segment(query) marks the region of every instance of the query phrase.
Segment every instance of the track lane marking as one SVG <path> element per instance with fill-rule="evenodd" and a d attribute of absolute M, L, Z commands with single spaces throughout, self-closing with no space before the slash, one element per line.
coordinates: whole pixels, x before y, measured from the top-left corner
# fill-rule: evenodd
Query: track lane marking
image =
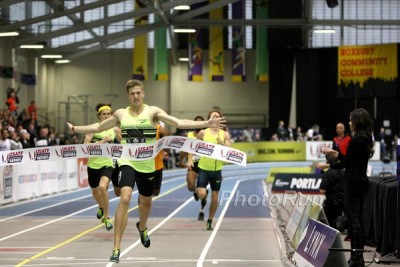
<path fill-rule="evenodd" d="M 103 223 L 100 224 L 81 233 L 61 243 L 50 248 L 31 257 L 17 264 L 16 267 L 23 266 L 28 263 L 35 259 L 59 248 L 95 230 L 101 228 L 99 227 L 103 227 Z M 54 222 L 59 221 L 65 218 L 70 217 L 86 210 L 90 208 L 86 208 L 86 209 L 76 212 L 66 216 L 62 217 L 50 222 L 42 224 L 42 225 L 25 230 L 7 237 L 7 239 L 12 237 L 18 234 L 21 234 L 34 229 L 47 225 Z M 157 199 L 169 194 L 182 187 L 186 185 L 186 180 L 185 183 L 183 183 L 161 194 L 153 199 L 153 200 L 157 200 Z M 138 208 L 137 204 L 136 206 L 128 210 L 128 213 Z M 140 243 L 140 238 L 139 240 L 134 243 Z M 136 190 L 132 195 L 136 194 L 137 192 Z M 3 240 L 1 239 L 0 239 L 1 242 Z M 113 218 L 112 221 L 114 220 Z"/>
<path fill-rule="evenodd" d="M 241 180 L 238 180 L 235 184 L 228 199 L 225 204 L 224 208 L 219 216 L 218 220 L 203 250 L 199 258 L 197 263 L 197 267 L 202 267 L 205 260 L 205 258 L 218 231 L 231 201 L 234 196 L 239 184 L 240 184 Z"/>

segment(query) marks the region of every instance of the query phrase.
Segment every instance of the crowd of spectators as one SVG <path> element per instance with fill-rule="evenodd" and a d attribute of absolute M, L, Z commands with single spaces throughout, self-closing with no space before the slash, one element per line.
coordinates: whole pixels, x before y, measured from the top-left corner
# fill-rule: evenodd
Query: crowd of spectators
<path fill-rule="evenodd" d="M 21 108 L 17 93 L 19 91 L 12 88 L 7 89 L 7 100 L 4 106 L 0 105 L 0 131 L 1 135 L 0 146 L 0 151 L 28 148 L 78 143 L 79 141 L 77 135 L 69 136 L 64 136 L 64 134 L 57 134 L 55 128 L 46 123 L 39 123 L 38 118 L 38 109 L 34 100 L 31 100 L 29 105 L 25 108 Z"/>

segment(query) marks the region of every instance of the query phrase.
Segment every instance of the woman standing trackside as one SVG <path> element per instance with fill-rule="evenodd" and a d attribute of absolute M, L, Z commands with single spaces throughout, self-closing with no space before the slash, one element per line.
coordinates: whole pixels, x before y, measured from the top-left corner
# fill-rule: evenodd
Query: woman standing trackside
<path fill-rule="evenodd" d="M 364 198 L 367 192 L 369 181 L 367 177 L 367 171 L 368 161 L 372 156 L 374 152 L 373 132 L 372 120 L 369 114 L 365 109 L 359 108 L 351 112 L 349 125 L 352 133 L 352 139 L 349 144 L 346 155 L 339 154 L 338 151 L 326 148 L 322 149 L 323 153 L 337 157 L 339 161 L 331 164 L 321 163 L 317 163 L 317 168 L 322 169 L 328 167 L 335 169 L 340 169 L 345 168 L 344 179 L 344 204 L 348 222 L 350 242 L 352 251 L 348 263 L 350 267 L 359 267 L 364 266 L 363 250 L 364 248 L 364 239 L 362 218 L 364 202 Z"/>
<path fill-rule="evenodd" d="M 113 181 L 114 187 L 119 187 L 112 178 L 112 176 L 114 169 L 114 163 L 112 158 L 96 157 L 90 157 L 88 160 L 88 169 L 87 167 L 89 184 L 92 190 L 92 194 L 99 206 L 96 216 L 104 223 L 106 228 L 109 232 L 114 226 L 109 218 L 109 204 L 108 187 L 111 179 Z M 116 137 L 120 142 L 121 138 L 119 128 L 115 127 L 99 133 L 89 133 L 85 135 L 84 142 L 85 144 L 92 143 L 102 144 L 107 143 L 112 143 Z M 95 109 L 100 123 L 111 116 L 112 114 L 111 104 L 98 103 Z"/>
<path fill-rule="evenodd" d="M 114 112 L 112 116 L 100 123 L 82 126 L 75 126 L 68 122 L 66 122 L 71 132 L 82 133 L 92 133 L 101 132 L 113 127 L 117 127 L 121 128 L 122 138 L 121 144 L 144 144 L 151 145 L 156 142 L 156 124 L 160 121 L 171 126 L 181 129 L 188 129 L 212 127 L 221 128 L 225 126 L 225 118 L 216 118 L 212 117 L 207 121 L 196 121 L 184 119 L 179 119 L 166 113 L 164 110 L 156 106 L 151 106 L 144 103 L 145 92 L 144 87 L 142 82 L 138 80 L 128 80 L 125 86 L 126 91 L 130 104 L 128 107 L 119 109 Z M 124 158 L 118 159 L 118 184 L 121 188 L 121 194 L 119 203 L 115 215 L 114 238 L 114 246 L 110 260 L 112 262 L 119 262 L 121 244 L 122 238 L 128 222 L 128 210 L 134 186 L 137 185 L 140 196 L 139 215 L 139 220 L 136 224 L 142 245 L 147 248 L 150 247 L 150 237 L 147 230 L 147 224 L 152 205 L 152 198 L 154 190 L 154 185 L 153 181 L 155 169 L 154 159 L 142 160 L 138 161 Z"/>
<path fill-rule="evenodd" d="M 222 174 L 223 162 L 212 158 L 205 157 L 201 157 L 198 165 L 199 171 L 197 179 L 197 194 L 202 203 L 204 203 L 208 195 L 207 185 L 210 184 L 211 192 L 211 202 L 209 210 L 209 216 L 206 225 L 206 230 L 212 230 L 212 221 L 218 206 L 219 191 L 220 191 L 222 180 Z M 229 132 L 216 127 L 210 127 L 200 131 L 197 135 L 197 139 L 199 139 L 207 142 L 230 147 L 231 145 Z M 211 111 L 208 116 L 208 118 L 218 118 L 223 117 L 219 111 Z M 204 218 L 204 211 L 200 210 L 199 218 L 202 212 Z M 204 209 L 203 204 L 202 209 Z"/>

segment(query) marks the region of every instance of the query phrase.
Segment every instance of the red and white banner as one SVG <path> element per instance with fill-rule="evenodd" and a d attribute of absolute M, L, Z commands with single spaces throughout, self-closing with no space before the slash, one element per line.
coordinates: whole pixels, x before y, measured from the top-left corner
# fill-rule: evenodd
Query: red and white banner
<path fill-rule="evenodd" d="M 208 157 L 246 167 L 247 158 L 246 153 L 233 148 L 179 136 L 167 136 L 158 140 L 153 144 L 149 145 L 145 144 L 80 144 L 24 149 L 20 150 L 0 151 L 0 166 L 22 164 L 26 164 L 32 162 L 37 162 L 54 161 L 62 159 L 83 158 L 92 157 L 125 158 L 136 161 L 145 160 L 153 158 L 157 155 L 160 150 L 165 149 L 173 149 L 201 156 Z"/>

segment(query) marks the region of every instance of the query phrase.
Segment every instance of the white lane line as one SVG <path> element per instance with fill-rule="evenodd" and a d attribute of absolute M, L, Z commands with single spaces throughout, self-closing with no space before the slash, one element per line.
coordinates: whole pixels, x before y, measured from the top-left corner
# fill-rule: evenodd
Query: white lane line
<path fill-rule="evenodd" d="M 2 219 L 0 219 L 0 222 L 17 218 L 23 216 L 39 211 L 54 207 L 72 202 L 82 199 L 90 197 L 92 195 L 86 195 L 88 196 L 84 196 L 61 202 L 59 202 L 59 203 L 47 206 L 26 212 L 16 215 Z M 109 200 L 112 201 L 114 200 Z"/>
<path fill-rule="evenodd" d="M 98 206 L 97 204 L 88 207 L 84 209 L 82 209 L 70 214 L 42 224 L 38 225 L 34 227 L 30 228 L 24 230 L 2 238 L 0 238 L 0 242 L 25 233 L 42 227 L 46 226 L 65 219 L 73 216 L 91 209 Z M 131 194 L 133 195 L 137 193 L 137 191 L 136 191 Z M 117 199 L 119 198 L 114 198 L 116 199 L 109 200 L 112 201 Z"/>
<path fill-rule="evenodd" d="M 150 229 L 149 234 L 151 234 L 161 227 L 162 226 L 175 215 L 182 209 L 186 206 L 192 201 L 193 201 L 193 197 L 190 197 L 190 198 L 175 210 L 170 214 L 163 220 L 151 230 Z M 120 257 L 124 256 L 126 254 L 135 247 L 141 242 L 139 238 L 137 241 L 123 251 L 121 252 Z M 110 267 L 113 266 L 114 263 L 113 262 L 109 262 L 106 266 L 106 267 Z"/>
<path fill-rule="evenodd" d="M 22 205 L 24 204 L 38 201 L 51 198 L 56 198 L 63 195 L 79 193 L 80 191 L 84 191 L 88 189 L 86 188 L 78 188 L 80 189 L 69 190 L 71 191 L 61 192 L 57 193 L 54 195 L 41 196 L 33 199 L 23 200 L 13 203 L 7 203 L 6 205 L 2 206 L 0 206 L 0 210 L 16 206 Z"/>
<path fill-rule="evenodd" d="M 51 205 L 40 208 L 33 210 L 9 217 L 8 217 L 1 219 L 0 218 L 0 222 L 1 222 L 13 219 L 20 217 L 36 212 L 48 209 L 54 207 L 72 202 L 86 198 L 92 197 L 91 193 L 87 195 L 76 198 L 75 198 L 61 202 Z M 164 182 L 162 183 L 164 184 L 177 180 L 181 178 L 175 178 L 173 179 L 168 180 Z M 109 200 L 109 202 L 112 202 L 120 198 L 118 197 L 114 197 Z M 37 201 L 41 199 L 34 199 L 36 200 L 28 201 L 30 202 Z M 113 191 L 113 189 L 109 189 L 108 192 Z M 95 205 L 91 207 L 95 207 L 98 205 Z M 138 191 L 134 191 L 133 193 L 137 192 Z M 23 202 L 26 204 L 28 202 Z"/>
<path fill-rule="evenodd" d="M 229 205 L 233 198 L 240 182 L 242 180 L 238 180 L 235 184 L 227 201 L 225 204 L 224 208 L 221 213 L 215 226 L 200 256 L 197 263 L 197 267 L 202 267 L 205 260 L 205 258 L 218 231 Z"/>

